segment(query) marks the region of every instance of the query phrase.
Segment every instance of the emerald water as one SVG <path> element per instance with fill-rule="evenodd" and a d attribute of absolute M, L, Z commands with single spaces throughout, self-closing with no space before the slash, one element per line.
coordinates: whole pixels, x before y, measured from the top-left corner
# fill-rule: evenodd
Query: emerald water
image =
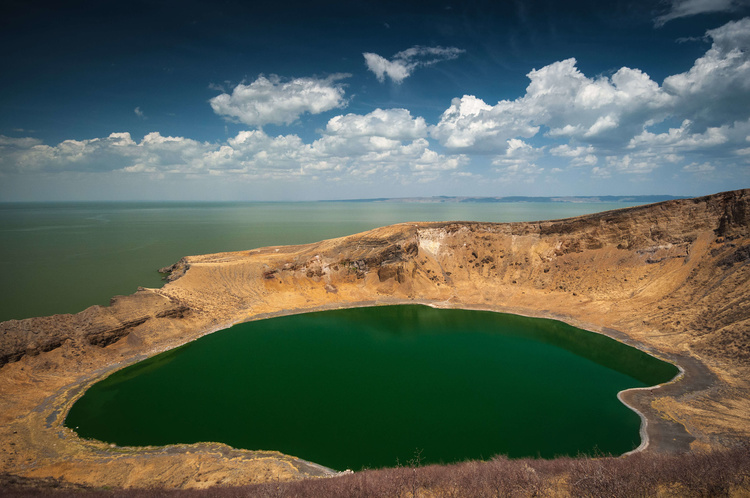
<path fill-rule="evenodd" d="M 389 202 L 383 203 L 299 202 L 277 203 L 70 203 L 0 204 L 0 321 L 61 313 L 75 313 L 95 304 L 107 304 L 112 296 L 134 293 L 138 287 L 160 287 L 162 282 L 157 270 L 189 255 L 250 249 L 272 245 L 301 244 L 347 235 L 394 223 L 413 221 L 449 221 L 456 220 L 497 222 L 528 221 L 568 217 L 630 206 L 635 203 L 543 203 L 529 202 L 486 204 Z"/>
<path fill-rule="evenodd" d="M 339 470 L 405 465 L 419 453 L 422 463 L 451 462 L 503 454 L 513 457 L 544 457 L 598 453 L 621 454 L 639 445 L 640 418 L 615 397 L 620 390 L 662 383 L 676 375 L 677 368 L 606 337 L 558 322 L 482 311 L 441 310 L 411 305 L 328 311 L 242 323 L 122 370 L 91 387 L 73 406 L 65 423 L 83 436 L 123 445 L 157 445 L 211 441 L 254 450 L 277 450 Z"/>

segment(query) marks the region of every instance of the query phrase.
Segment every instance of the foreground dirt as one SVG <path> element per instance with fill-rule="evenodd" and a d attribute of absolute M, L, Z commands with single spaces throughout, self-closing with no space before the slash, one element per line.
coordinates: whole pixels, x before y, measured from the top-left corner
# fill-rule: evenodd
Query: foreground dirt
<path fill-rule="evenodd" d="M 647 452 L 675 452 L 725 448 L 750 438 L 750 189 L 694 199 L 675 201 L 558 221 L 500 224 L 463 222 L 400 224 L 314 244 L 186 257 L 171 268 L 170 282 L 160 289 L 142 289 L 130 296 L 113 298 L 110 307 L 95 306 L 80 313 L 0 323 L 0 473 L 54 479 L 89 486 L 203 488 L 218 484 L 233 485 L 331 475 L 332 471 L 274 451 L 244 451 L 213 443 L 147 448 L 126 448 L 80 439 L 62 424 L 68 409 L 87 387 L 117 369 L 242 321 L 330 308 L 419 302 L 435 306 L 483 309 L 562 319 L 576 326 L 603 333 L 677 363 L 685 372 L 678 380 L 658 388 L 622 393 L 622 399 L 646 416 Z"/>

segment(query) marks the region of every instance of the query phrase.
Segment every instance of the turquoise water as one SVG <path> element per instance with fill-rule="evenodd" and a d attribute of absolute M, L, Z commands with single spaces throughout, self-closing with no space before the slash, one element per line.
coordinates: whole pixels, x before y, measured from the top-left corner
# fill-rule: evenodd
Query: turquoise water
<path fill-rule="evenodd" d="M 72 408 L 65 423 L 83 436 L 124 445 L 155 445 L 218 440 L 240 449 L 277 450 L 339 470 L 383 467 L 408 463 L 419 452 L 422 463 L 452 462 L 504 454 L 513 457 L 546 457 L 600 453 L 621 454 L 639 445 L 640 418 L 616 399 L 617 391 L 665 382 L 677 374 L 677 368 L 608 338 L 555 321 L 480 311 L 442 310 L 412 305 L 330 311 L 277 318 L 241 324 L 198 340 L 125 369 L 94 385 Z"/>
<path fill-rule="evenodd" d="M 532 221 L 568 217 L 634 205 L 629 203 L 507 203 L 487 204 L 429 203 L 352 203 L 316 202 L 312 203 L 72 203 L 0 204 L 0 321 L 61 313 L 75 313 L 95 304 L 107 304 L 112 296 L 134 293 L 138 287 L 160 287 L 163 283 L 157 270 L 189 255 L 249 249 L 271 245 L 301 244 L 351 234 L 394 223 L 413 221 L 488 221 L 493 222 Z"/>

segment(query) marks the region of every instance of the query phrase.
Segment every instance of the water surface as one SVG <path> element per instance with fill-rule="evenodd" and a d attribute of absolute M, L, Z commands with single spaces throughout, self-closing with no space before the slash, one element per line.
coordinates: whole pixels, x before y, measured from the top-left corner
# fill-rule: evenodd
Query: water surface
<path fill-rule="evenodd" d="M 503 454 L 513 457 L 546 457 L 599 453 L 620 454 L 639 446 L 640 418 L 615 397 L 620 390 L 665 382 L 677 374 L 677 368 L 606 337 L 577 329 L 561 322 L 479 311 L 443 310 L 413 305 L 329 311 L 248 322 L 206 337 L 123 370 L 96 384 L 72 408 L 65 422 L 83 436 L 123 445 L 158 445 L 218 440 L 235 447 L 259 450 L 277 450 L 339 470 L 407 464 L 419 452 L 423 463 L 451 462 Z"/>
<path fill-rule="evenodd" d="M 264 246 L 308 243 L 351 234 L 394 223 L 414 221 L 484 221 L 495 222 L 528 221 L 568 217 L 634 205 L 630 203 L 541 203 L 527 202 L 488 204 L 432 203 L 351 203 L 329 202 L 253 203 L 114 203 L 46 203 L 0 204 L 0 321 L 61 313 L 75 313 L 95 304 L 106 305 L 112 296 L 132 294 L 139 287 L 160 287 L 163 283 L 157 270 L 178 261 L 182 256 L 228 251 L 246 250 Z"/>

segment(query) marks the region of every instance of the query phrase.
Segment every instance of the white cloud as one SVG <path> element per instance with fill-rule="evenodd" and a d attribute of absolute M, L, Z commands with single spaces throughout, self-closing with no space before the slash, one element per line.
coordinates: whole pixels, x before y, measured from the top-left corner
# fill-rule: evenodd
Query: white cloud
<path fill-rule="evenodd" d="M 498 174 L 498 180 L 505 182 L 518 183 L 516 182 L 532 183 L 543 173 L 544 168 L 534 163 L 521 162 L 498 166 L 495 170 Z"/>
<path fill-rule="evenodd" d="M 525 94 L 514 100 L 502 100 L 493 106 L 472 95 L 455 98 L 435 126 L 430 127 L 430 135 L 450 150 L 480 153 L 492 152 L 501 154 L 495 160 L 507 166 L 508 158 L 502 154 L 510 151 L 511 140 L 526 140 L 544 133 L 546 137 L 569 141 L 546 150 L 546 154 L 568 159 L 571 166 L 593 166 L 592 174 L 601 177 L 623 174 L 644 175 L 664 165 L 679 165 L 689 153 L 694 160 L 711 156 L 744 157 L 748 142 L 743 142 L 750 129 L 750 17 L 707 31 L 706 37 L 712 40 L 711 48 L 686 72 L 667 77 L 661 86 L 641 70 L 624 67 L 611 74 L 589 77 L 580 72 L 574 58 L 559 61 L 528 72 L 529 82 Z M 666 131 L 653 131 L 667 120 L 683 123 L 678 127 L 673 126 Z M 541 159 L 537 158 L 527 164 L 542 164 Z"/>
<path fill-rule="evenodd" d="M 222 142 L 203 142 L 151 132 L 138 142 L 127 133 L 114 133 L 106 137 L 83 140 L 66 140 L 51 147 L 36 139 L 0 136 L 0 173 L 109 172 L 137 175 L 208 175 L 246 179 L 360 181 L 403 183 L 441 178 L 477 178 L 489 169 L 505 182 L 532 182 L 545 173 L 554 174 L 585 166 L 594 178 L 629 177 L 638 182 L 660 169 L 679 175 L 715 173 L 714 177 L 746 179 L 750 149 L 750 19 L 743 19 L 706 32 L 712 46 L 685 72 L 667 77 L 661 86 L 641 70 L 624 67 L 608 75 L 587 76 L 579 70 L 575 59 L 566 59 L 529 71 L 526 92 L 519 97 L 490 104 L 472 94 L 453 99 L 434 126 L 405 109 L 376 109 L 367 114 L 340 114 L 329 119 L 316 140 L 304 140 L 295 134 L 270 136 L 261 127 L 266 124 L 290 124 L 306 113 L 315 114 L 347 106 L 340 74 L 325 79 L 301 78 L 288 80 L 261 76 L 251 83 L 238 85 L 209 102 L 216 113 L 254 127 Z M 387 60 L 373 53 L 371 70 L 383 80 L 403 81 L 416 68 L 459 56 L 460 49 L 413 47 Z M 470 168 L 470 153 L 476 153 L 474 168 Z"/>
<path fill-rule="evenodd" d="M 601 134 L 606 131 L 614 129 L 618 127 L 618 120 L 616 116 L 609 115 L 599 117 L 593 125 L 584 133 L 584 137 L 588 138 L 597 136 Z"/>
<path fill-rule="evenodd" d="M 415 46 L 396 54 L 389 60 L 375 53 L 363 53 L 367 68 L 374 73 L 380 82 L 384 82 L 386 77 L 399 84 L 417 68 L 430 66 L 442 61 L 454 59 L 465 51 L 454 47 L 433 47 Z"/>
<path fill-rule="evenodd" d="M 671 112 L 676 116 L 690 119 L 699 126 L 715 126 L 729 120 L 744 119 L 748 117 L 750 106 L 750 18 L 745 18 L 738 21 L 732 21 L 719 28 L 707 31 L 707 36 L 713 40 L 712 46 L 705 55 L 697 59 L 689 71 L 664 78 L 663 89 L 676 98 Z"/>
<path fill-rule="evenodd" d="M 648 75 L 640 70 L 623 67 L 609 77 L 588 78 L 577 69 L 575 59 L 567 59 L 530 72 L 528 76 L 531 80 L 526 95 L 518 101 L 526 107 L 529 119 L 535 124 L 549 126 L 551 136 L 565 136 L 591 142 L 604 142 L 618 139 L 621 135 L 641 130 L 645 118 L 660 120 L 667 114 L 662 110 L 671 100 Z"/>
<path fill-rule="evenodd" d="M 140 118 L 145 119 L 145 116 L 143 112 L 140 108 L 139 106 L 134 109 L 134 113 Z"/>
<path fill-rule="evenodd" d="M 495 166 L 494 172 L 499 173 L 501 181 L 511 181 L 532 183 L 545 169 L 538 166 L 534 161 L 543 155 L 543 150 L 535 148 L 520 139 L 510 139 L 504 154 L 494 158 L 491 165 Z"/>
<path fill-rule="evenodd" d="M 367 67 L 371 71 L 377 76 L 377 80 L 384 83 L 386 76 L 396 83 L 401 83 L 405 78 L 409 76 L 413 67 L 409 67 L 405 62 L 396 60 L 390 61 L 380 55 L 373 53 L 363 53 Z"/>
<path fill-rule="evenodd" d="M 29 172 L 49 170 L 54 171 L 93 171 L 99 169 L 116 170 L 128 163 L 126 148 L 133 144 L 129 134 L 112 133 L 109 137 L 89 140 L 66 140 L 54 147 L 38 143 L 16 144 L 15 148 L 7 154 L 3 154 L 2 162 L 3 170 L 7 172 Z M 108 161 L 108 151 L 113 147 L 121 147 L 121 151 L 126 153 Z"/>
<path fill-rule="evenodd" d="M 646 174 L 651 172 L 660 166 L 656 163 L 651 161 L 647 158 L 629 154 L 626 154 L 621 156 L 610 156 L 606 157 L 606 163 L 608 168 L 619 173 L 630 174 Z"/>
<path fill-rule="evenodd" d="M 83 140 L 66 140 L 54 146 L 28 142 L 24 147 L 17 147 L 8 154 L 3 154 L 0 160 L 0 169 L 7 173 L 48 172 L 73 171 L 84 172 L 108 172 L 112 171 L 135 172 L 174 172 L 181 173 L 198 172 L 202 170 L 201 160 L 205 151 L 212 145 L 181 137 L 166 137 L 154 132 L 145 136 L 139 144 L 133 141 L 129 133 L 112 133 L 108 137 Z"/>
<path fill-rule="evenodd" d="M 460 155 L 445 156 L 429 149 L 429 142 L 423 138 L 403 141 L 381 136 L 360 136 L 356 137 L 333 135 L 326 135 L 311 144 L 311 157 L 317 160 L 339 165 L 340 169 L 355 167 L 359 170 L 365 167 L 367 171 L 394 171 L 400 169 L 410 169 L 419 171 L 456 169 L 467 162 L 467 157 Z"/>
<path fill-rule="evenodd" d="M 551 147 L 550 152 L 553 156 L 570 158 L 570 164 L 574 166 L 593 166 L 597 164 L 598 160 L 596 154 L 596 150 L 592 145 L 572 147 L 568 144 L 563 144 L 552 148 Z"/>
<path fill-rule="evenodd" d="M 527 115 L 527 111 L 519 101 L 501 101 L 494 107 L 487 104 L 482 100 L 472 95 L 465 95 L 461 98 L 454 98 L 450 106 L 442 115 L 439 123 L 430 130 L 431 136 L 439 140 L 442 145 L 452 149 L 476 150 L 481 151 L 500 151 L 506 149 L 509 139 L 519 137 L 529 138 L 537 134 L 540 128 L 530 123 Z"/>
<path fill-rule="evenodd" d="M 235 120 L 251 126 L 262 126 L 266 124 L 290 124 L 297 120 L 303 113 L 318 114 L 336 108 L 341 108 L 347 105 L 344 95 L 345 91 L 342 85 L 336 82 L 351 75 L 345 74 L 336 74 L 325 79 L 311 78 L 298 78 L 285 81 L 274 74 L 268 77 L 260 76 L 249 85 L 241 84 L 237 85 L 230 94 L 224 93 L 209 100 L 214 112 L 228 119 Z"/>
<path fill-rule="evenodd" d="M 509 139 L 507 142 L 507 147 L 504 154 L 495 157 L 492 164 L 497 165 L 527 163 L 537 159 L 543 155 L 543 149 L 534 147 L 520 139 Z"/>
<path fill-rule="evenodd" d="M 662 27 L 665 23 L 678 18 L 687 17 L 707 13 L 734 11 L 743 6 L 749 5 L 750 1 L 746 0 L 671 0 L 670 10 L 654 19 L 655 26 Z"/>
<path fill-rule="evenodd" d="M 416 160 L 412 166 L 414 170 L 421 171 L 436 171 L 455 170 L 468 163 L 468 157 L 461 155 L 447 157 L 429 149 L 425 149 L 421 156 Z"/>
<path fill-rule="evenodd" d="M 646 178 L 649 174 L 658 169 L 666 163 L 670 163 L 669 158 L 665 158 L 660 156 L 647 153 L 632 153 L 628 154 L 604 156 L 604 165 L 600 166 L 594 166 L 591 170 L 592 177 L 602 179 L 609 178 L 616 174 L 628 175 L 632 177 L 642 178 Z"/>
<path fill-rule="evenodd" d="M 540 157 L 543 153 L 542 149 L 535 149 L 534 147 L 520 139 L 508 139 L 508 145 L 503 160 L 507 159 L 518 160 L 527 160 Z"/>
<path fill-rule="evenodd" d="M 591 173 L 592 171 L 592 177 L 602 179 L 610 178 L 611 177 L 611 173 L 608 168 L 600 167 L 597 166 L 592 168 Z"/>
<path fill-rule="evenodd" d="M 712 165 L 708 163 L 704 163 L 700 164 L 696 163 L 692 163 L 684 166 L 682 170 L 686 172 L 704 174 L 713 172 L 716 168 Z"/>
<path fill-rule="evenodd" d="M 200 142 L 182 137 L 163 136 L 156 132 L 148 134 L 138 143 L 127 133 L 114 133 L 107 137 L 79 141 L 67 140 L 55 146 L 48 146 L 33 138 L 18 139 L 0 136 L 0 172 L 7 173 L 74 171 L 96 173 L 116 171 L 126 174 L 232 176 L 247 179 L 267 179 L 286 180 L 303 177 L 336 179 L 361 175 L 382 175 L 400 181 L 411 177 L 421 180 L 435 178 L 443 171 L 455 171 L 468 163 L 467 156 L 441 154 L 431 149 L 426 138 L 427 126 L 423 118 L 415 118 L 405 109 L 376 110 L 366 115 L 349 114 L 332 118 L 318 140 L 306 144 L 297 134 L 270 136 L 261 130 L 245 130 L 223 143 Z"/>
<path fill-rule="evenodd" d="M 17 138 L 0 135 L 0 148 L 6 149 L 11 148 L 28 148 L 36 145 L 40 145 L 44 142 L 38 139 L 30 137 Z"/>
<path fill-rule="evenodd" d="M 241 131 L 236 137 L 229 139 L 226 144 L 204 154 L 203 165 L 215 175 L 241 175 L 248 178 L 277 179 L 283 179 L 302 175 L 305 165 L 318 170 L 330 168 L 321 164 L 311 164 L 311 148 L 296 135 L 280 135 L 273 138 L 260 130 Z"/>
<path fill-rule="evenodd" d="M 367 115 L 350 114 L 337 116 L 329 120 L 325 130 L 326 134 L 350 138 L 368 136 L 378 136 L 398 140 L 422 138 L 427 137 L 427 125 L 423 117 L 413 118 L 407 109 L 376 109 Z"/>
<path fill-rule="evenodd" d="M 679 150 L 692 150 L 708 148 L 726 144 L 729 140 L 730 128 L 727 124 L 721 127 L 712 127 L 707 129 L 702 133 L 691 133 L 690 131 L 692 122 L 685 119 L 679 128 L 670 128 L 667 132 L 659 134 L 655 134 L 645 130 L 640 134 L 632 138 L 627 146 L 630 150 L 635 148 L 648 149 L 656 147 L 673 152 Z"/>
<path fill-rule="evenodd" d="M 495 148 L 502 150 L 509 139 L 518 137 L 529 138 L 537 134 L 543 125 L 549 127 L 549 136 L 564 137 L 586 142 L 604 142 L 616 140 L 624 134 L 630 134 L 628 138 L 641 130 L 646 119 L 663 119 L 668 114 L 664 109 L 672 98 L 644 73 L 636 69 L 622 68 L 610 77 L 588 78 L 577 69 L 575 59 L 566 59 L 529 72 L 530 83 L 524 96 L 513 101 L 503 100 L 492 106 L 473 96 L 465 96 L 461 99 L 454 99 L 450 108 L 446 110 L 432 133 L 445 147 L 484 150 Z"/>

